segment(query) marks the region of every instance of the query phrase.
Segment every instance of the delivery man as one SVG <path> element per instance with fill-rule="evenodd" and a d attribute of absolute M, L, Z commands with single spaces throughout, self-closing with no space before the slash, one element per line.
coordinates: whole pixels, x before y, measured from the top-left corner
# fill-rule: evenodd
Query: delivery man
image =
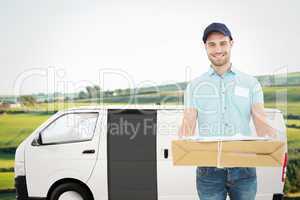
<path fill-rule="evenodd" d="M 179 136 L 190 136 L 194 134 L 197 121 L 200 136 L 226 136 L 241 135 L 250 136 L 251 134 L 249 123 L 252 116 L 256 131 L 258 136 L 266 136 L 275 137 L 275 132 L 273 128 L 268 125 L 264 109 L 264 104 L 262 87 L 256 78 L 241 72 L 235 68 L 230 61 L 231 52 L 234 42 L 230 31 L 225 24 L 219 23 L 212 23 L 204 30 L 203 41 L 208 57 L 211 63 L 208 71 L 190 82 L 187 86 L 184 96 L 184 100 L 185 108 L 183 118 L 182 125 L 179 131 Z M 231 200 L 254 200 L 256 195 L 257 187 L 256 168 L 242 168 L 238 167 L 232 168 L 202 167 L 197 167 L 196 176 L 196 182 L 198 195 L 201 200 L 225 200 L 228 193 Z"/>

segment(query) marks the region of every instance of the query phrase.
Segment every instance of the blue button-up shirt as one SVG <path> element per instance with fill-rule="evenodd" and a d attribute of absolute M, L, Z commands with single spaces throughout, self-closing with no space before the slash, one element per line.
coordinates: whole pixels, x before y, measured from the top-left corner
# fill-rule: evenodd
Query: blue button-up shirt
<path fill-rule="evenodd" d="M 239 134 L 248 136 L 252 134 L 250 128 L 251 108 L 255 103 L 264 103 L 262 87 L 256 78 L 241 72 L 234 68 L 232 68 L 221 76 L 216 73 L 212 67 L 210 67 L 209 71 L 203 74 L 199 77 L 193 80 L 188 84 L 184 94 L 184 103 L 186 108 L 196 108 L 198 112 L 198 124 L 199 134 L 202 136 L 230 136 Z"/>

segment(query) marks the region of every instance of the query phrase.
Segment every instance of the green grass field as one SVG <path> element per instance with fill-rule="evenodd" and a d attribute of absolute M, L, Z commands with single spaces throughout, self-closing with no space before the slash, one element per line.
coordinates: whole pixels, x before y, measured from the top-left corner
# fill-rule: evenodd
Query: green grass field
<path fill-rule="evenodd" d="M 0 190 L 14 188 L 14 173 L 12 172 L 0 172 Z"/>
<path fill-rule="evenodd" d="M 298 115 L 300 115 L 300 103 L 296 102 L 283 103 L 278 102 L 278 103 L 271 102 L 267 102 L 266 104 L 265 102 L 265 107 L 268 108 L 275 108 L 280 110 L 284 113 Z"/>
<path fill-rule="evenodd" d="M 300 156 L 298 152 L 300 148 L 300 129 L 290 128 L 287 129 L 288 133 L 288 139 L 289 159 L 295 159 L 300 160 Z"/>
<path fill-rule="evenodd" d="M 10 168 L 14 167 L 14 160 L 13 159 L 9 160 L 3 160 L 1 156 L 0 159 L 0 171 L 2 167 L 3 168 Z"/>
<path fill-rule="evenodd" d="M 287 122 L 288 125 L 293 125 L 300 126 L 300 120 L 288 119 Z"/>
<path fill-rule="evenodd" d="M 65 109 L 78 107 L 85 106 L 99 106 L 99 104 L 95 103 L 96 100 L 90 99 L 86 99 L 82 100 L 78 100 L 74 102 L 59 102 L 43 103 L 39 103 L 32 106 L 23 106 L 16 108 L 10 109 L 10 111 L 25 111 L 29 112 L 34 111 L 47 111 L 51 112 L 52 111 L 63 110 Z M 114 103 L 114 105 L 124 105 L 124 103 Z M 104 104 L 107 105 L 112 105 L 110 104 Z M 84 102 L 81 102 L 82 101 Z"/>
<path fill-rule="evenodd" d="M 48 119 L 50 115 L 30 114 L 2 114 L 4 115 L 0 115 L 0 147 L 2 148 L 11 147 L 15 147 L 34 130 L 41 124 Z"/>
<path fill-rule="evenodd" d="M 16 196 L 15 193 L 7 193 L 1 194 L 0 192 L 0 199 L 3 200 L 16 200 Z"/>
<path fill-rule="evenodd" d="M 0 172 L 2 168 L 13 168 L 14 166 L 14 154 L 5 153 L 1 153 L 0 151 Z"/>
<path fill-rule="evenodd" d="M 286 96 L 289 103 L 294 102 L 299 102 L 300 100 L 300 95 L 299 97 L 300 91 L 300 87 L 298 86 L 287 86 L 289 87 L 283 86 L 285 87 L 265 87 L 263 88 L 264 96 L 265 101 L 274 101 L 274 103 L 276 99 L 280 99 L 282 95 L 282 97 L 284 97 Z"/>

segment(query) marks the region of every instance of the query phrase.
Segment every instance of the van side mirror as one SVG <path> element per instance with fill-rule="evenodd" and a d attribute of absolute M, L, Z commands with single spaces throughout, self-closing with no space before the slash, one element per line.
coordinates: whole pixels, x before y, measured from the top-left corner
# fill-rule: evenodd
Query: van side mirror
<path fill-rule="evenodd" d="M 37 137 L 36 136 L 32 142 L 32 146 L 38 146 L 42 145 L 42 141 L 41 134 L 40 132 Z"/>

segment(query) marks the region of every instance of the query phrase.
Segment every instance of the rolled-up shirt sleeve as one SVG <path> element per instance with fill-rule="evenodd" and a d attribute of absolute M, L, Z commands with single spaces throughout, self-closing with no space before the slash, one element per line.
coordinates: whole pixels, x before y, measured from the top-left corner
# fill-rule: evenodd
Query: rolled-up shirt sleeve
<path fill-rule="evenodd" d="M 187 108 L 195 108 L 195 106 L 193 102 L 193 93 L 192 89 L 191 84 L 188 84 L 184 92 L 184 107 Z"/>
<path fill-rule="evenodd" d="M 258 103 L 263 104 L 264 102 L 264 97 L 262 87 L 260 83 L 256 80 L 253 87 L 252 86 L 251 99 L 251 104 L 253 105 Z"/>

